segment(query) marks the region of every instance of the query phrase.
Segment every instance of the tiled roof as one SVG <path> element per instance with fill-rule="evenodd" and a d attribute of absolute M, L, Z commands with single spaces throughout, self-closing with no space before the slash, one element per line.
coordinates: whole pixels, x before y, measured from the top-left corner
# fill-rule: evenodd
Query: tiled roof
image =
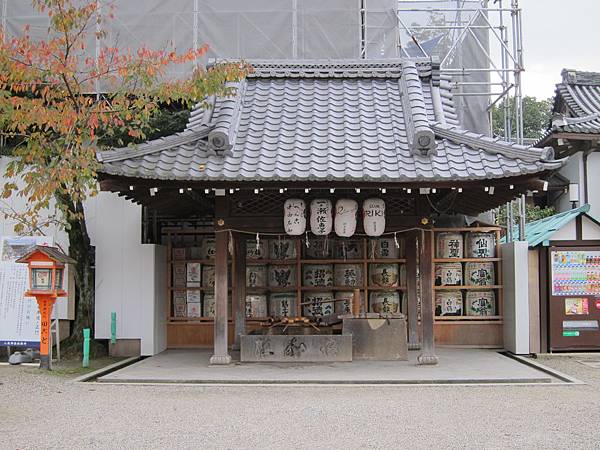
<path fill-rule="evenodd" d="M 237 94 L 229 98 L 207 99 L 214 107 L 206 110 L 200 107 L 193 109 L 186 131 L 134 147 L 99 153 L 103 173 L 120 176 L 170 180 L 223 181 L 328 180 L 408 182 L 415 181 L 473 180 L 525 175 L 558 168 L 563 162 L 554 160 L 552 149 L 534 149 L 503 142 L 459 129 L 449 88 L 451 80 L 440 78 L 430 63 L 422 61 L 340 61 L 253 61 L 254 73 L 236 86 Z"/>
<path fill-rule="evenodd" d="M 552 235 L 578 216 L 588 212 L 590 208 L 589 203 L 577 208 L 570 210 L 548 217 L 526 224 L 525 229 L 525 239 L 530 247 L 534 247 L 550 239 Z M 513 228 L 513 233 L 516 237 L 518 233 L 518 227 Z M 506 238 L 502 238 L 501 244 L 506 242 Z"/>
<path fill-rule="evenodd" d="M 600 133 L 600 73 L 575 71 L 564 69 L 562 73 L 562 83 L 558 84 L 556 90 L 555 114 L 552 120 L 551 131 L 557 131 L 571 133 Z M 556 109 L 562 104 L 566 105 L 566 114 Z"/>

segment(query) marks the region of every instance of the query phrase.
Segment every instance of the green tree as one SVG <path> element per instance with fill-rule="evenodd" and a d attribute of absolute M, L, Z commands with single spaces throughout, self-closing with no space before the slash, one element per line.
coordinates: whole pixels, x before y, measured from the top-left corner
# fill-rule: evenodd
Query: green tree
<path fill-rule="evenodd" d="M 547 99 L 539 100 L 535 97 L 529 96 L 525 96 L 522 101 L 523 109 L 523 137 L 529 139 L 537 139 L 542 136 L 549 124 L 552 112 L 552 107 L 553 103 L 552 99 Z M 511 136 L 515 136 L 516 132 L 515 123 L 515 118 L 514 97 L 509 97 L 495 105 L 492 109 L 492 118 L 493 134 L 500 137 L 505 136 L 504 115 L 504 107 L 507 103 L 510 111 L 511 123 Z"/>
<path fill-rule="evenodd" d="M 50 22 L 47 40 L 31 40 L 26 30 L 16 38 L 4 37 L 0 29 L 0 130 L 13 145 L 12 156 L 5 175 L 12 181 L 5 184 L 2 194 L 5 199 L 15 194 L 27 199 L 28 209 L 22 212 L 11 212 L 11 218 L 17 220 L 16 233 L 40 234 L 47 223 L 48 209 L 55 205 L 57 213 L 51 214 L 52 222 L 64 227 L 69 239 L 69 255 L 75 259 L 76 313 L 70 347 L 79 351 L 83 328 L 93 329 L 94 293 L 93 253 L 85 221 L 84 201 L 97 191 L 97 153 L 104 143 L 124 141 L 121 137 L 126 136 L 131 140 L 144 140 L 161 110 L 161 105 L 177 104 L 186 108 L 211 95 L 231 95 L 232 91 L 225 82 L 238 80 L 250 70 L 245 64 L 234 63 L 217 65 L 208 70 L 196 69 L 185 80 L 167 81 L 166 70 L 173 65 L 193 62 L 207 51 L 206 46 L 180 54 L 169 50 L 153 50 L 143 47 L 133 52 L 105 46 L 94 59 L 85 45 L 93 41 L 93 36 L 88 37 L 88 29 L 100 39 L 106 34 L 96 29 L 112 18 L 112 9 L 103 17 L 94 0 L 33 0 L 34 7 L 49 14 Z M 104 86 L 106 93 L 100 96 L 90 95 L 97 86 Z"/>
<path fill-rule="evenodd" d="M 534 205 L 526 204 L 526 223 L 534 222 L 540 219 L 554 215 L 556 211 L 554 207 L 542 207 Z M 507 211 L 506 204 L 498 208 L 496 216 L 496 224 L 502 226 L 507 226 Z M 515 221 L 514 226 L 518 223 L 518 219 L 519 215 L 518 206 L 515 201 L 512 208 L 513 216 Z"/>

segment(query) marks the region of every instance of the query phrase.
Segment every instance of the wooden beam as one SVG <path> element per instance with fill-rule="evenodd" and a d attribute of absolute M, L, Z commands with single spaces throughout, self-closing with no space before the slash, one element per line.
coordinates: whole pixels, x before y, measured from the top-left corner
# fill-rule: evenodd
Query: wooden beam
<path fill-rule="evenodd" d="M 408 337 L 408 346 L 409 350 L 415 350 L 420 349 L 417 314 L 418 314 L 417 301 L 417 262 L 418 258 L 417 251 L 417 244 L 418 232 L 411 232 L 406 235 L 405 242 L 406 274 L 407 292 Z"/>
<path fill-rule="evenodd" d="M 231 357 L 228 352 L 228 250 L 229 232 L 225 230 L 226 218 L 220 214 L 226 210 L 226 198 L 224 197 L 215 197 L 215 209 L 216 213 L 215 222 L 215 285 L 214 289 L 215 301 L 214 336 L 214 352 L 210 359 L 210 364 L 217 365 L 225 365 L 231 363 Z"/>
<path fill-rule="evenodd" d="M 423 337 L 421 349 L 421 353 L 417 359 L 418 365 L 434 365 L 438 363 L 438 358 L 435 354 L 434 339 L 433 294 L 434 296 L 432 271 L 433 265 L 432 259 L 434 244 L 433 231 L 429 230 L 422 230 L 421 234 L 419 254 L 419 262 L 421 286 L 421 319 L 423 331 Z"/>
<path fill-rule="evenodd" d="M 234 240 L 234 248 L 235 268 L 233 276 L 232 289 L 232 298 L 235 308 L 234 318 L 235 322 L 235 332 L 233 350 L 240 350 L 241 340 L 241 335 L 246 333 L 246 238 L 244 234 L 237 233 L 233 236 Z"/>

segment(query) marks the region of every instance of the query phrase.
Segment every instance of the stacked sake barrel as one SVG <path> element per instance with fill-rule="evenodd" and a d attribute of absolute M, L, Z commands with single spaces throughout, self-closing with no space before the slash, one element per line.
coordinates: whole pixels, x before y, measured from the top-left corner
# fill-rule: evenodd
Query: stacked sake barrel
<path fill-rule="evenodd" d="M 371 262 L 368 264 L 369 270 L 369 278 L 368 282 L 370 311 L 375 313 L 384 314 L 397 314 L 402 312 L 402 291 L 397 289 L 406 286 L 406 269 L 405 265 L 393 261 L 404 257 L 404 241 L 392 238 L 378 238 L 368 240 L 368 245 L 369 259 L 379 261 L 376 263 Z"/>
<path fill-rule="evenodd" d="M 496 257 L 496 250 L 495 233 L 483 232 L 463 232 L 444 231 L 436 234 L 435 262 L 435 316 L 496 316 L 496 296 L 494 290 L 490 287 L 496 285 L 495 262 L 488 260 Z"/>
<path fill-rule="evenodd" d="M 296 257 L 296 241 L 289 239 L 269 239 L 271 240 L 247 241 L 246 264 L 246 288 L 252 293 L 246 294 L 246 318 L 264 318 L 270 316 L 277 318 L 296 316 L 296 269 L 294 261 Z"/>
<path fill-rule="evenodd" d="M 172 248 L 171 257 L 173 261 L 171 272 L 170 288 L 172 289 L 173 317 L 179 319 L 188 319 L 211 318 L 215 316 L 215 299 L 214 295 L 215 277 L 214 259 L 215 255 L 215 239 L 211 237 L 206 237 L 191 244 L 186 242 L 177 244 Z M 232 306 L 230 297 L 228 301 L 229 314 L 231 314 Z"/>

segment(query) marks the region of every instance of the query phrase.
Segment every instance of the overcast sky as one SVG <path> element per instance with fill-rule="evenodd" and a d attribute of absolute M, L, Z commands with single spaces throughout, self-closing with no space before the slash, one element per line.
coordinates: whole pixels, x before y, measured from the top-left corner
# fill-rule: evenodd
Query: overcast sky
<path fill-rule="evenodd" d="M 523 76 L 523 94 L 546 98 L 553 95 L 555 86 L 560 80 L 560 73 L 563 68 L 600 72 L 600 0 L 520 0 L 520 5 L 523 11 L 524 55 L 525 72 Z"/>

